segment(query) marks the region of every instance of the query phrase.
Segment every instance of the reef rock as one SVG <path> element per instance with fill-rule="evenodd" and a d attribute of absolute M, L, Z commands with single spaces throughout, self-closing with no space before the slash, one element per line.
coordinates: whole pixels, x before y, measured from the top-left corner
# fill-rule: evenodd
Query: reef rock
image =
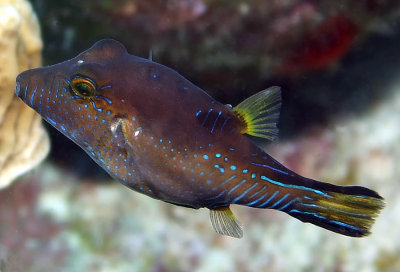
<path fill-rule="evenodd" d="M 9 185 L 15 178 L 33 168 L 43 160 L 49 151 L 49 138 L 41 123 L 41 117 L 28 107 L 18 100 L 14 93 L 15 83 L 16 76 L 22 71 L 32 68 L 37 67 L 41 65 L 41 54 L 42 45 L 38 21 L 28 1 L 22 0 L 0 0 L 0 189 Z"/>

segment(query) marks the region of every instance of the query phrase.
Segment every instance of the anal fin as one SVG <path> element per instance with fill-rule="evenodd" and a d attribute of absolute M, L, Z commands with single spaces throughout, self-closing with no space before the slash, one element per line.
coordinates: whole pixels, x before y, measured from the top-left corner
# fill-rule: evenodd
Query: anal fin
<path fill-rule="evenodd" d="M 240 222 L 236 218 L 232 211 L 230 210 L 229 206 L 216 209 L 210 209 L 210 217 L 212 225 L 215 231 L 220 234 L 229 236 L 237 238 L 243 238 L 243 228 Z"/>

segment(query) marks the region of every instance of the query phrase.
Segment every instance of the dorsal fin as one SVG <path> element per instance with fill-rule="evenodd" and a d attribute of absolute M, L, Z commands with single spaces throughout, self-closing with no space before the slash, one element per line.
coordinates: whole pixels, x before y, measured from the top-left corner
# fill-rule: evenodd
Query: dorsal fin
<path fill-rule="evenodd" d="M 258 93 L 248 98 L 233 108 L 233 112 L 237 115 L 242 124 L 242 128 L 241 133 L 270 140 L 272 141 L 277 139 L 278 133 L 277 123 L 279 119 L 279 115 L 281 106 L 281 94 L 280 87 L 273 86 Z"/>

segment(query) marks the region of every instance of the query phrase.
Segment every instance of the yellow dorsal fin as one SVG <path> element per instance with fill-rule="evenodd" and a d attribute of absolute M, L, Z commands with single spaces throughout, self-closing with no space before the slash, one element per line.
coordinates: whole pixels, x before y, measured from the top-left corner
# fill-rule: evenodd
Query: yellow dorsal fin
<path fill-rule="evenodd" d="M 243 238 L 243 229 L 241 223 L 237 220 L 235 216 L 230 209 L 228 205 L 227 207 L 224 207 L 216 209 L 210 209 L 210 218 L 214 229 L 217 233 L 237 238 Z"/>
<path fill-rule="evenodd" d="M 233 112 L 237 115 L 243 126 L 242 127 L 241 133 L 270 140 L 272 141 L 277 139 L 278 133 L 277 123 L 279 119 L 279 115 L 281 106 L 281 94 L 280 87 L 273 86 L 258 93 L 248 98 L 233 108 Z"/>

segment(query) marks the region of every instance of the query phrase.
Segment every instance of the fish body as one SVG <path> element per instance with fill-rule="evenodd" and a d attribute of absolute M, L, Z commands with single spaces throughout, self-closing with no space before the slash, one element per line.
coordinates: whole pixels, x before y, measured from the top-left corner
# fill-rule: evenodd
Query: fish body
<path fill-rule="evenodd" d="M 113 177 L 133 190 L 166 202 L 196 209 L 205 207 L 211 209 L 211 219 L 216 232 L 236 237 L 242 237 L 241 226 L 229 209 L 229 205 L 236 204 L 252 207 L 277 209 L 299 219 L 345 235 L 354 236 L 366 235 L 383 204 L 382 199 L 376 192 L 359 186 L 342 187 L 305 178 L 289 170 L 258 147 L 246 134 L 270 140 L 275 139 L 277 134 L 276 124 L 278 120 L 281 101 L 279 88 L 273 87 L 256 94 L 233 108 L 220 103 L 173 70 L 155 62 L 128 54 L 123 45 L 110 39 L 97 42 L 94 46 L 70 60 L 50 66 L 29 70 L 18 75 L 16 93 L 26 104 L 36 110 L 44 119 L 77 144 L 94 160 Z"/>

